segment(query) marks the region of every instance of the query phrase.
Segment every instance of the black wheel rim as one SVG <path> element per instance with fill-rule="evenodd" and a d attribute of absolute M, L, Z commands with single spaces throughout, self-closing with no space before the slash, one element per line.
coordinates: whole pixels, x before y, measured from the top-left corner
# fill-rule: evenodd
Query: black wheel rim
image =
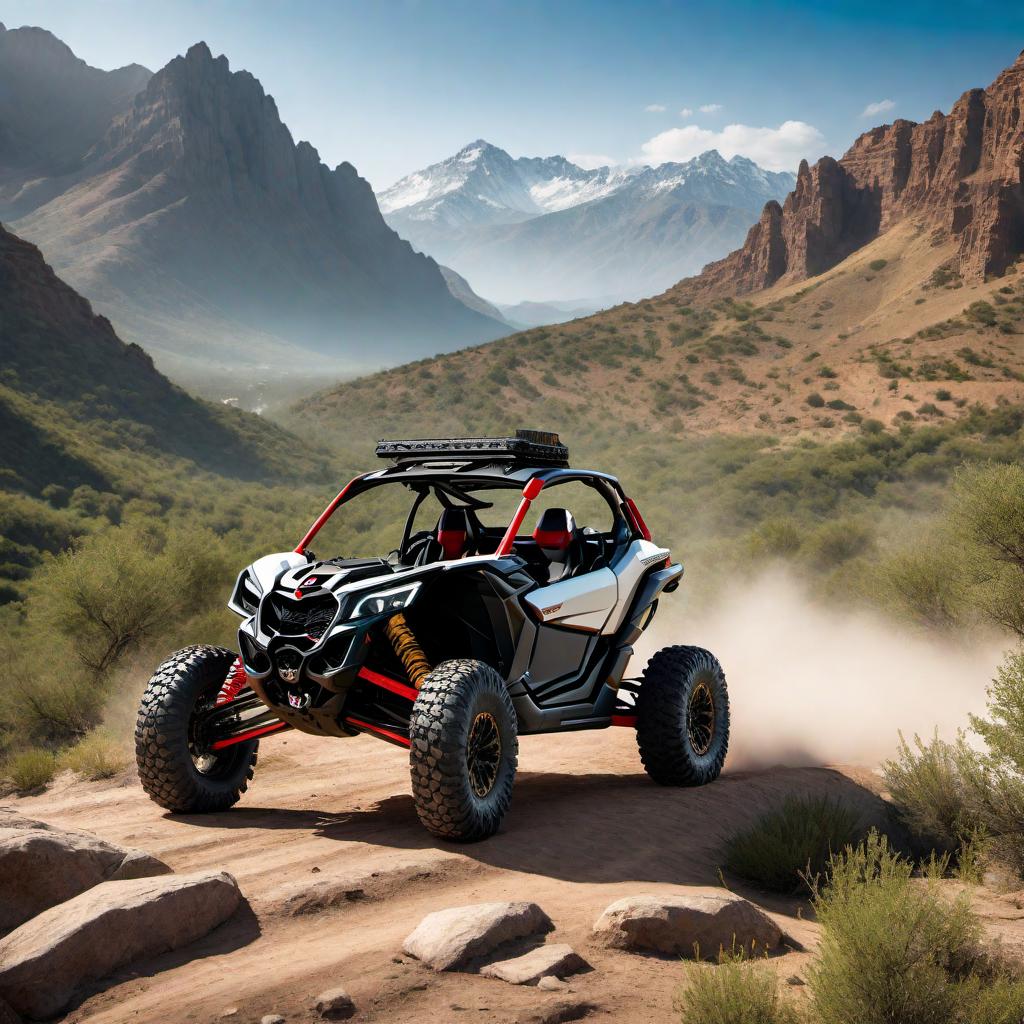
<path fill-rule="evenodd" d="M 497 721 L 491 713 L 481 712 L 474 719 L 471 726 L 467 743 L 467 767 L 472 788 L 477 797 L 486 797 L 492 789 L 497 779 L 501 756 L 501 738 Z"/>
<path fill-rule="evenodd" d="M 699 681 L 692 690 L 688 704 L 687 721 L 688 737 L 692 748 L 698 756 L 706 756 L 712 745 L 715 733 L 715 706 L 713 694 L 707 683 Z"/>

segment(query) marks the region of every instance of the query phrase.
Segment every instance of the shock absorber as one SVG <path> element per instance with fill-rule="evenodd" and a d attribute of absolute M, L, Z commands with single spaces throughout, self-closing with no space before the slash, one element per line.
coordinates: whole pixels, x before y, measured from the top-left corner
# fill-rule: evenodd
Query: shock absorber
<path fill-rule="evenodd" d="M 385 627 L 386 634 L 411 683 L 418 690 L 431 670 L 431 666 L 402 613 L 397 613 L 388 620 Z"/>

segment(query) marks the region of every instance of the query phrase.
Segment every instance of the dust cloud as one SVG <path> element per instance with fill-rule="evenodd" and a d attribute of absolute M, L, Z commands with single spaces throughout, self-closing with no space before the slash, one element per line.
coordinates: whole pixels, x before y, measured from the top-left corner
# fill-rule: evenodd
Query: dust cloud
<path fill-rule="evenodd" d="M 874 767 L 895 752 L 900 732 L 930 737 L 936 728 L 944 738 L 955 738 L 957 729 L 968 725 L 967 714 L 984 710 L 985 692 L 1006 647 L 996 637 L 954 642 L 916 632 L 902 624 L 865 612 L 841 611 L 820 606 L 792 577 L 778 571 L 732 591 L 706 610 L 688 606 L 681 590 L 663 599 L 654 627 L 639 641 L 630 674 L 638 676 L 653 650 L 669 644 L 692 644 L 712 650 L 723 664 L 730 690 L 732 729 L 727 770 L 781 765 L 859 764 Z"/>

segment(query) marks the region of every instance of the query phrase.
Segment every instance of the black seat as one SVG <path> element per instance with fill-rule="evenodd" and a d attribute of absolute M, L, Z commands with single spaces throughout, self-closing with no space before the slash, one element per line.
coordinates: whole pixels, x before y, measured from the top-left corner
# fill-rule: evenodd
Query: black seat
<path fill-rule="evenodd" d="M 579 535 L 574 518 L 568 510 L 563 508 L 550 508 L 542 511 L 533 534 L 533 540 L 544 555 L 548 563 L 548 582 L 552 583 L 570 577 L 580 566 L 580 546 Z"/>

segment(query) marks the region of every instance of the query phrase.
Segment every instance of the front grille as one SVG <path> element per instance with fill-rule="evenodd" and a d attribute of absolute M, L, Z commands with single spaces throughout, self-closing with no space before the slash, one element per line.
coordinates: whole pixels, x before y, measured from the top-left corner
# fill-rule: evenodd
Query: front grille
<path fill-rule="evenodd" d="M 295 600 L 274 593 L 263 603 L 263 632 L 294 636 L 305 635 L 319 639 L 331 626 L 339 610 L 338 602 L 333 596 L 328 594 Z"/>

